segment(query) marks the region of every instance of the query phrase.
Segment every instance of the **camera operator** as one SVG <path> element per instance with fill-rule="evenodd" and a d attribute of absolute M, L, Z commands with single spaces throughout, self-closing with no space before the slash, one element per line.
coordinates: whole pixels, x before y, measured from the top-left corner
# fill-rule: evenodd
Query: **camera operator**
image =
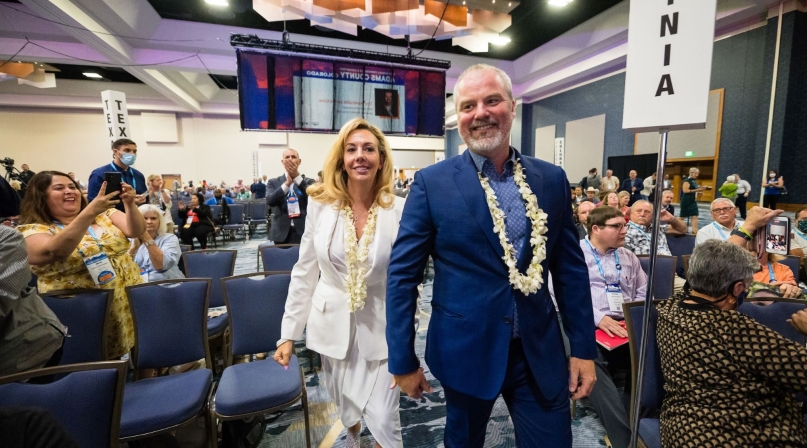
<path fill-rule="evenodd" d="M 21 183 L 20 197 L 24 198 L 25 194 L 28 184 L 31 179 L 36 173 L 30 170 L 28 164 L 21 164 L 22 171 L 18 175 L 18 179 Z"/>

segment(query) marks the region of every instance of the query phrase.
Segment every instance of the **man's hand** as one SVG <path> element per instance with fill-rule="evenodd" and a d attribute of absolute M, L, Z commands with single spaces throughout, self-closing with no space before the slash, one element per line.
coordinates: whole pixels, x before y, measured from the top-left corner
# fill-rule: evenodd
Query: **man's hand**
<path fill-rule="evenodd" d="M 747 231 L 752 234 L 757 230 L 765 226 L 769 221 L 784 212 L 781 210 L 773 210 L 757 206 L 755 206 L 748 210 L 747 217 L 742 226 Z"/>
<path fill-rule="evenodd" d="M 627 337 L 628 335 L 627 331 L 620 322 L 617 321 L 608 316 L 604 316 L 600 321 L 597 327 L 602 330 L 611 337 L 615 336 L 620 337 Z"/>
<path fill-rule="evenodd" d="M 137 205 L 141 205 L 145 203 L 146 201 L 146 195 L 136 195 L 135 198 L 135 204 Z"/>
<path fill-rule="evenodd" d="M 585 360 L 571 357 L 569 363 L 570 377 L 569 390 L 571 394 L 571 399 L 578 400 L 589 396 L 596 380 L 595 366 L 593 360 Z"/>
<path fill-rule="evenodd" d="M 411 398 L 419 400 L 424 392 L 431 393 L 433 389 L 426 379 L 422 367 L 414 371 L 403 375 L 393 375 L 394 380 L 393 385 L 397 384 L 403 392 L 407 394 Z"/>
<path fill-rule="evenodd" d="M 791 316 L 791 318 L 786 321 L 791 324 L 798 332 L 802 334 L 807 335 L 807 310 L 802 309 Z"/>
<path fill-rule="evenodd" d="M 670 213 L 666 209 L 662 209 L 660 215 L 660 219 L 662 222 L 669 223 L 674 221 L 675 220 L 675 216 Z"/>
<path fill-rule="evenodd" d="M 286 178 L 285 185 L 290 188 L 294 181 L 294 177 L 292 177 L 287 171 L 286 174 Z"/>
<path fill-rule="evenodd" d="M 284 159 L 281 161 L 283 165 L 288 177 L 290 176 L 292 179 L 296 178 L 299 174 L 298 168 L 300 163 L 289 159 Z"/>

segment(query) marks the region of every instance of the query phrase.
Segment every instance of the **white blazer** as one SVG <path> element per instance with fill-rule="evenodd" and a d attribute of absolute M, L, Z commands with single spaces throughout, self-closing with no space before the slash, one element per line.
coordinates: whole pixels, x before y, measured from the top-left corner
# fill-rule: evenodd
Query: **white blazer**
<path fill-rule="evenodd" d="M 328 256 L 333 238 L 343 238 L 343 228 L 336 229 L 339 212 L 330 204 L 325 204 L 312 200 L 309 204 L 305 230 L 301 242 L 299 259 L 292 271 L 281 331 L 281 339 L 302 340 L 304 330 L 307 326 L 306 343 L 308 348 L 326 356 L 336 359 L 345 359 L 350 339 L 350 315 L 344 275 L 338 272 Z M 367 295 L 364 308 L 354 313 L 359 348 L 362 358 L 368 361 L 381 361 L 387 359 L 388 353 L 385 333 L 386 327 L 386 281 L 391 249 L 396 239 L 405 200 L 396 196 L 390 209 L 379 208 L 377 218 L 375 235 L 371 247 L 374 252 L 374 263 L 367 272 Z"/>

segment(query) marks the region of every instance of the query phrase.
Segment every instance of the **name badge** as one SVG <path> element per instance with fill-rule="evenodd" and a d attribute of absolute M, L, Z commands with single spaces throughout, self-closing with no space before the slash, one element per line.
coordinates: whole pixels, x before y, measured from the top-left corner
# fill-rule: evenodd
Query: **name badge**
<path fill-rule="evenodd" d="M 186 225 L 189 226 L 193 223 L 193 215 L 189 215 L 186 220 Z"/>
<path fill-rule="evenodd" d="M 143 267 L 141 267 L 140 270 L 140 275 L 143 282 L 146 283 L 150 280 L 148 278 L 149 276 L 147 270 Z"/>
<path fill-rule="evenodd" d="M 296 218 L 301 215 L 299 201 L 297 197 L 293 195 L 287 197 L 287 206 L 288 214 L 289 218 Z"/>
<path fill-rule="evenodd" d="M 96 286 L 102 286 L 112 281 L 117 277 L 109 259 L 106 254 L 102 253 L 91 257 L 84 258 L 84 263 L 88 270 L 92 279 Z"/>
<path fill-rule="evenodd" d="M 621 289 L 618 284 L 616 285 L 606 285 L 606 296 L 609 304 L 609 308 L 611 312 L 622 312 L 623 310 L 624 298 Z"/>

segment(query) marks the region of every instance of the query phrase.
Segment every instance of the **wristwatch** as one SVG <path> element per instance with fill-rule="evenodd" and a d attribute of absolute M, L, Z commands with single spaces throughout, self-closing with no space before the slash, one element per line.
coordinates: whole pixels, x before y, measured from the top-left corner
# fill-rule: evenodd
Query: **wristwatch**
<path fill-rule="evenodd" d="M 729 235 L 741 237 L 747 241 L 749 241 L 753 238 L 742 231 L 738 229 L 734 229 Z"/>
<path fill-rule="evenodd" d="M 153 240 L 148 240 L 150 241 L 146 241 L 143 243 L 146 247 L 147 246 L 155 245 L 157 243 Z"/>

